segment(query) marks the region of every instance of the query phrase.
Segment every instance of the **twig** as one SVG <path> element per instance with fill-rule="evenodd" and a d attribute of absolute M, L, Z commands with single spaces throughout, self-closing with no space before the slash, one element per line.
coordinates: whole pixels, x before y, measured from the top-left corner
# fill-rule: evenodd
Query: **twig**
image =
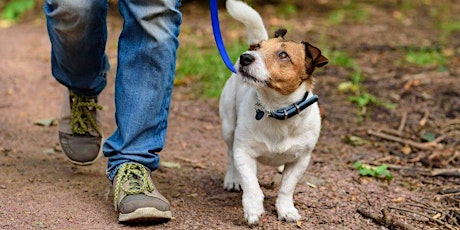
<path fill-rule="evenodd" d="M 460 168 L 455 168 L 453 169 L 438 169 L 432 170 L 431 175 L 433 176 L 437 176 L 454 177 L 460 177 Z"/>
<path fill-rule="evenodd" d="M 403 132 L 399 131 L 399 130 L 384 128 L 383 127 L 380 131 L 384 133 L 390 134 L 393 135 L 400 137 L 403 136 Z"/>
<path fill-rule="evenodd" d="M 429 117 L 430 111 L 426 110 L 428 111 L 425 111 L 423 118 L 419 121 L 419 125 L 423 127 L 425 126 L 427 122 Z"/>
<path fill-rule="evenodd" d="M 460 131 L 451 131 L 453 132 L 445 133 L 434 140 L 430 142 L 427 142 L 426 144 L 427 146 L 431 146 L 435 147 L 438 143 L 447 138 L 453 136 L 457 134 L 457 133 L 460 134 Z"/>
<path fill-rule="evenodd" d="M 442 195 L 455 193 L 459 193 L 460 196 L 460 187 L 457 188 L 451 188 L 445 189 L 439 192 L 442 194 Z"/>
<path fill-rule="evenodd" d="M 423 150 L 433 149 L 432 143 L 431 145 L 430 142 L 426 143 L 419 143 L 414 141 L 401 138 L 391 135 L 382 133 L 382 132 L 372 130 L 368 130 L 367 133 L 384 139 L 393 141 L 409 145 L 420 149 Z"/>
<path fill-rule="evenodd" d="M 454 230 L 455 230 L 451 225 L 447 223 L 434 218 L 428 215 L 427 214 L 412 210 L 409 209 L 392 206 L 388 206 L 388 208 L 401 211 L 412 213 L 417 215 L 422 216 L 429 219 L 430 220 L 442 225 L 449 229 Z"/>
<path fill-rule="evenodd" d="M 177 156 L 174 157 L 174 158 L 185 162 L 191 164 L 195 168 L 206 169 L 206 166 L 205 166 L 201 163 L 197 161 L 183 157 Z"/>
<path fill-rule="evenodd" d="M 356 210 L 359 214 L 366 218 L 371 219 L 377 224 L 385 226 L 388 228 L 396 227 L 397 228 L 405 230 L 409 230 L 416 229 L 409 226 L 405 223 L 398 220 L 395 220 L 390 214 L 387 209 L 385 209 L 381 210 L 382 214 L 382 217 L 373 214 L 369 212 L 363 208 L 360 208 Z"/>
<path fill-rule="evenodd" d="M 442 133 L 446 133 L 456 129 L 460 129 L 460 119 L 454 119 L 454 120 L 444 123 L 446 124 L 441 125 L 441 131 Z"/>
<path fill-rule="evenodd" d="M 0 107 L 0 109 L 7 108 L 11 106 L 11 104 L 1 104 Z"/>
<path fill-rule="evenodd" d="M 398 132 L 401 133 L 403 132 L 407 119 L 407 112 L 404 112 L 402 115 L 399 127 L 398 128 Z"/>

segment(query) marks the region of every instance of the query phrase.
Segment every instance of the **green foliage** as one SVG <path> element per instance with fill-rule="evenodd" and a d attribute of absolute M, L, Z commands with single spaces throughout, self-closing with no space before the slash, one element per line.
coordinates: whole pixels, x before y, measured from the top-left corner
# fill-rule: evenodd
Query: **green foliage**
<path fill-rule="evenodd" d="M 365 21 L 370 17 L 370 13 L 368 9 L 364 6 L 356 3 L 352 1 L 347 1 L 343 6 L 336 10 L 331 13 L 330 14 L 328 18 L 328 23 L 331 25 L 338 25 L 346 21 L 353 22 L 361 22 Z"/>
<path fill-rule="evenodd" d="M 334 50 L 336 51 L 328 52 L 328 54 L 327 54 L 330 60 L 330 64 L 333 65 L 340 66 L 349 69 L 353 69 L 356 65 L 355 61 L 350 57 L 346 51 Z"/>
<path fill-rule="evenodd" d="M 282 16 L 286 17 L 290 17 L 298 12 L 298 9 L 296 5 L 289 3 L 284 3 L 286 4 L 282 4 L 277 7 L 277 13 Z"/>
<path fill-rule="evenodd" d="M 386 108 L 391 109 L 395 109 L 396 105 L 384 102 L 378 99 L 367 91 L 363 85 L 364 77 L 358 64 L 349 56 L 347 52 L 343 51 L 334 51 L 327 54 L 330 59 L 331 65 L 340 66 L 344 68 L 352 71 L 350 76 L 350 80 L 342 82 L 338 87 L 338 90 L 343 93 L 352 94 L 348 99 L 352 102 L 356 104 L 360 110 L 368 106 L 373 105 L 380 105 Z"/>
<path fill-rule="evenodd" d="M 337 10 L 333 12 L 329 15 L 328 22 L 332 25 L 336 25 L 340 24 L 344 21 L 345 17 L 345 11 L 343 10 Z"/>
<path fill-rule="evenodd" d="M 181 46 L 178 52 L 178 56 L 176 80 L 179 81 L 187 81 L 188 78 L 193 82 L 194 92 L 198 97 L 205 98 L 218 98 L 225 83 L 231 73 L 226 67 L 222 60 L 218 51 L 215 46 L 203 47 L 198 47 L 191 45 Z M 236 61 L 238 57 L 243 51 L 247 49 L 247 45 L 242 43 L 235 43 L 227 44 L 227 51 L 229 54 L 231 60 Z"/>
<path fill-rule="evenodd" d="M 439 65 L 444 65 L 447 63 L 447 59 L 438 51 L 434 50 L 421 49 L 416 51 L 411 50 L 407 52 L 405 56 L 405 60 L 410 63 L 419 66 L 434 65 L 441 66 Z"/>
<path fill-rule="evenodd" d="M 434 141 L 436 138 L 436 134 L 435 134 L 431 132 L 426 132 L 424 133 L 423 133 L 422 137 L 421 137 L 423 141 L 428 142 Z"/>
<path fill-rule="evenodd" d="M 460 20 L 455 20 L 457 21 L 450 21 L 442 22 L 440 23 L 441 35 L 440 37 L 443 42 L 448 39 L 448 38 L 452 33 L 456 32 L 460 32 Z"/>
<path fill-rule="evenodd" d="M 27 11 L 34 8 L 35 4 L 35 0 L 10 0 L 2 11 L 1 14 L 1 18 L 5 20 L 12 21 L 16 21 Z"/>
<path fill-rule="evenodd" d="M 377 178 L 381 179 L 392 180 L 393 178 L 392 174 L 388 171 L 388 165 L 382 164 L 384 165 L 376 166 L 376 167 L 365 164 L 359 161 L 358 161 L 353 164 L 354 168 L 358 170 L 361 176 L 365 176 Z"/>
<path fill-rule="evenodd" d="M 354 103 L 358 105 L 359 108 L 363 108 L 368 106 L 371 105 L 379 105 L 384 107 L 388 109 L 394 109 L 398 106 L 396 104 L 384 102 L 384 101 L 379 100 L 374 96 L 366 92 L 362 93 L 357 96 L 353 96 L 349 97 L 349 100 Z"/>
<path fill-rule="evenodd" d="M 357 96 L 353 96 L 349 97 L 349 100 L 354 103 L 358 105 L 358 107 L 362 108 L 367 106 L 371 104 L 377 104 L 377 99 L 372 95 L 366 92 L 365 92 Z"/>
<path fill-rule="evenodd" d="M 429 15 L 432 19 L 434 26 L 439 29 L 439 42 L 442 44 L 451 43 L 451 36 L 453 33 L 460 32 L 460 17 L 452 11 L 452 4 L 456 4 L 448 1 L 446 2 L 441 1 L 441 2 L 434 4 L 430 5 L 430 10 Z"/>

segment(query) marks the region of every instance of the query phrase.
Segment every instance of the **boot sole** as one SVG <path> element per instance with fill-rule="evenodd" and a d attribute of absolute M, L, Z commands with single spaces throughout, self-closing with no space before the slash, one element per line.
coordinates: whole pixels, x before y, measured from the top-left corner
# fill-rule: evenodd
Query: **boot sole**
<path fill-rule="evenodd" d="M 147 207 L 149 208 L 141 208 L 137 209 L 133 212 L 125 214 L 120 213 L 119 216 L 119 222 L 131 223 L 144 222 L 166 222 L 170 220 L 172 218 L 171 211 L 161 211 L 157 209 L 152 207 Z"/>
<path fill-rule="evenodd" d="M 67 161 L 68 161 L 75 165 L 82 166 L 88 166 L 93 164 L 103 155 L 102 152 L 102 146 L 101 149 L 99 151 L 97 156 L 91 161 L 83 162 L 75 161 L 71 159 L 65 154 L 64 154 Z"/>
<path fill-rule="evenodd" d="M 102 146 L 104 142 L 104 136 L 101 136 L 101 138 L 100 147 L 97 155 L 93 160 L 84 162 L 72 160 L 65 152 L 64 148 L 62 144 L 61 140 L 59 140 L 59 143 L 64 153 L 65 159 L 75 165 L 82 166 L 88 166 L 94 164 L 103 154 L 103 148 Z M 59 134 L 59 139 L 61 134 L 61 133 L 59 130 L 58 136 Z"/>

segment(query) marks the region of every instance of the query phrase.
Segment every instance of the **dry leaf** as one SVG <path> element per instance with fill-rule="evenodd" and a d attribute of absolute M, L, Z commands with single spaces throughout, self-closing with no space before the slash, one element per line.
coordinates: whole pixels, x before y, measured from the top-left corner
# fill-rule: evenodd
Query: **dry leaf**
<path fill-rule="evenodd" d="M 34 126 L 35 125 L 46 127 L 52 126 L 55 122 L 55 119 L 53 118 L 48 118 L 44 119 L 34 122 Z"/>
<path fill-rule="evenodd" d="M 401 151 L 406 155 L 410 154 L 411 152 L 412 154 L 412 150 L 409 145 L 405 145 L 402 149 L 401 147 Z"/>
<path fill-rule="evenodd" d="M 182 166 L 178 163 L 172 162 L 163 161 L 159 164 L 162 164 L 160 165 L 168 168 L 175 168 L 180 169 L 181 167 Z"/>
<path fill-rule="evenodd" d="M 405 199 L 404 197 L 399 197 L 392 200 L 393 203 L 400 203 L 406 200 Z"/>

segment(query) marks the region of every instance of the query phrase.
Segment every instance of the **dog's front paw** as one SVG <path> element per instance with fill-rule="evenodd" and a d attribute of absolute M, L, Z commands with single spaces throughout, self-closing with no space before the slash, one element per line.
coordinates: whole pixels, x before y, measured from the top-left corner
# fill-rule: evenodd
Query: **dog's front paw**
<path fill-rule="evenodd" d="M 258 191 L 254 189 L 255 190 L 250 190 L 249 192 L 243 191 L 243 201 L 244 215 L 249 225 L 257 225 L 261 216 L 264 212 L 264 208 L 263 204 L 264 196 L 261 190 L 259 189 Z"/>
<path fill-rule="evenodd" d="M 245 210 L 244 212 L 245 218 L 246 219 L 248 224 L 251 225 L 257 225 L 261 216 L 264 212 L 264 210 L 263 205 L 260 205 L 260 206 Z"/>
<path fill-rule="evenodd" d="M 225 175 L 224 182 L 224 189 L 228 191 L 240 191 L 242 190 L 241 185 L 241 179 L 239 175 L 236 171 L 232 170 L 227 170 L 226 177 Z"/>
<path fill-rule="evenodd" d="M 277 208 L 278 215 L 278 219 L 280 220 L 284 220 L 288 222 L 295 222 L 299 220 L 300 220 L 301 217 L 297 209 L 293 206 L 287 207 L 279 205 Z"/>

